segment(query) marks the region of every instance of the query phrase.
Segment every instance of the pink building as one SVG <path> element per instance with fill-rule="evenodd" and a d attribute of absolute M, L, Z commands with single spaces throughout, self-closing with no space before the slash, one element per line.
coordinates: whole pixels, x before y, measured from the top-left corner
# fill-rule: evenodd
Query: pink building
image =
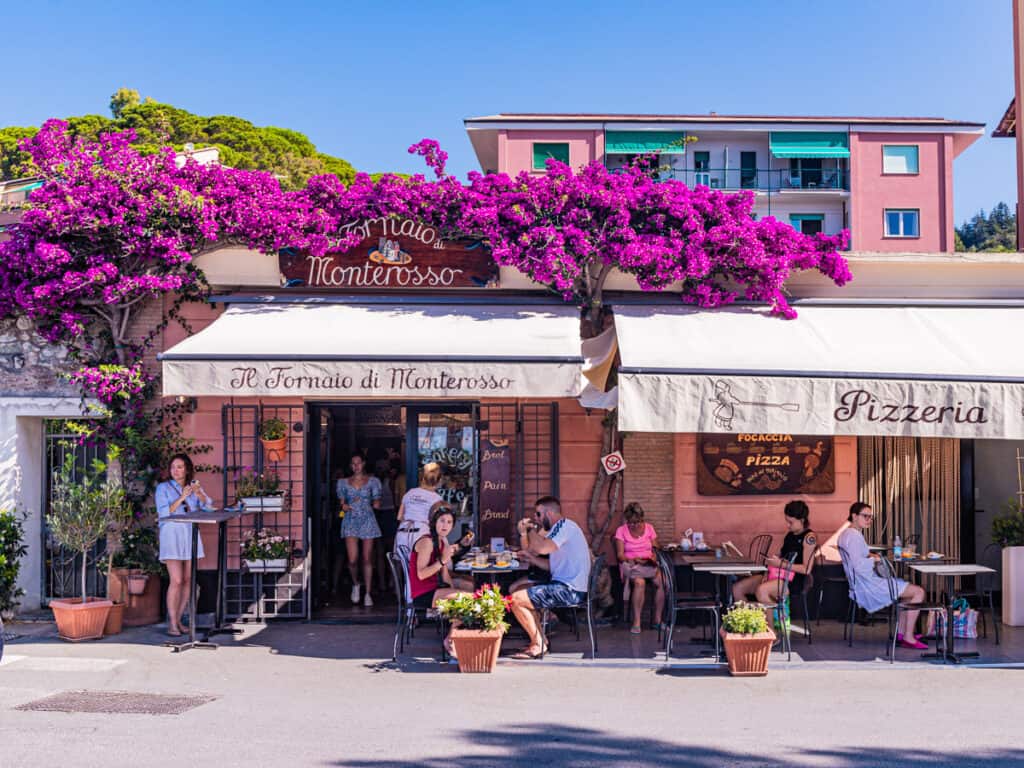
<path fill-rule="evenodd" d="M 484 171 L 544 173 L 548 156 L 579 166 L 598 160 L 611 168 L 621 167 L 641 152 L 658 154 L 661 177 L 728 190 L 749 190 L 756 195 L 756 216 L 774 216 L 807 233 L 835 233 L 845 228 L 851 229 L 851 249 L 862 252 L 950 252 L 954 251 L 953 188 L 953 160 L 983 134 L 984 124 L 933 118 L 725 116 L 705 115 L 498 114 L 464 121 L 479 162 Z"/>

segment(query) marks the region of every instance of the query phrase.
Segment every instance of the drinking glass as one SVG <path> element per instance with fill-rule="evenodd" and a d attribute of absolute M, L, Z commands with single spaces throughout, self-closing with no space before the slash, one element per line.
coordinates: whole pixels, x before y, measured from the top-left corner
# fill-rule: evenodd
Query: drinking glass
<path fill-rule="evenodd" d="M 474 553 L 474 565 L 478 567 L 486 567 L 488 564 L 488 553 L 482 550 L 478 550 L 478 551 Z"/>

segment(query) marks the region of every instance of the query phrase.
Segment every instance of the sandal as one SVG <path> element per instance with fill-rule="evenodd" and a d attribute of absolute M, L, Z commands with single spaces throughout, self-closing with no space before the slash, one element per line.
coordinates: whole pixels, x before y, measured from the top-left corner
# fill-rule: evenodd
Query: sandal
<path fill-rule="evenodd" d="M 183 632 L 172 628 L 168 628 L 166 632 L 167 635 L 173 637 L 181 637 L 183 634 Z"/>
<path fill-rule="evenodd" d="M 536 660 L 542 658 L 543 652 L 539 652 L 533 653 L 525 649 L 524 650 L 518 651 L 509 657 L 516 660 Z"/>
<path fill-rule="evenodd" d="M 633 635 L 638 635 L 642 634 L 642 628 L 640 627 L 631 627 L 630 630 L 630 634 Z"/>

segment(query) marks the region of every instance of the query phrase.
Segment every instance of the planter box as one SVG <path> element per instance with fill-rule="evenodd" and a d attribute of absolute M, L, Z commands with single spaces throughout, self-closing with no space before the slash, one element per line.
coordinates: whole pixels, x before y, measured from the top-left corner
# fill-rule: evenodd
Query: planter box
<path fill-rule="evenodd" d="M 128 576 L 134 572 L 127 569 L 113 569 L 108 577 L 107 594 L 110 599 L 124 604 L 123 615 L 123 626 L 130 627 L 150 625 L 161 621 L 161 581 L 158 575 L 150 573 L 143 592 L 138 595 L 130 594 L 128 588 Z"/>
<path fill-rule="evenodd" d="M 771 648 L 776 639 L 776 635 L 771 631 L 750 635 L 727 633 L 724 629 L 720 631 L 726 654 L 730 673 L 734 676 L 763 676 L 767 675 L 768 660 Z"/>
<path fill-rule="evenodd" d="M 501 630 L 477 630 L 455 628 L 451 630 L 451 642 L 458 660 L 460 672 L 465 673 L 490 673 L 495 669 L 499 654 L 502 638 L 504 634 Z"/>
<path fill-rule="evenodd" d="M 282 495 L 268 496 L 243 497 L 239 500 L 244 504 L 247 512 L 255 512 L 259 511 L 268 512 L 278 512 L 283 510 L 283 505 L 284 499 Z"/>
<path fill-rule="evenodd" d="M 288 562 L 288 558 L 279 558 L 281 559 L 263 560 L 243 560 L 247 570 L 250 572 L 269 573 L 282 573 L 287 570 Z"/>
<path fill-rule="evenodd" d="M 1002 623 L 1011 626 L 1024 626 L 1024 546 L 1008 547 L 1002 549 Z"/>
<path fill-rule="evenodd" d="M 124 603 L 120 603 L 114 602 L 111 607 L 104 626 L 103 635 L 108 636 L 121 633 L 123 624 L 124 610 L 125 606 Z"/>
<path fill-rule="evenodd" d="M 109 599 L 89 598 L 84 604 L 81 599 L 53 600 L 50 604 L 57 626 L 58 634 L 62 639 L 73 642 L 102 638 L 108 615 L 113 604 Z"/>

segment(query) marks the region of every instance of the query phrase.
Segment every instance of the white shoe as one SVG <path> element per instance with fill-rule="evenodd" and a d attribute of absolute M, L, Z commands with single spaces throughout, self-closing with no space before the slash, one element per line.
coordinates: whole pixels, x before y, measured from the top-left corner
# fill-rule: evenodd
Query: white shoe
<path fill-rule="evenodd" d="M 360 599 L 360 588 L 359 584 L 353 584 L 350 597 L 353 604 L 358 604 Z"/>
<path fill-rule="evenodd" d="M 364 596 L 363 603 L 364 607 L 373 607 L 374 603 L 368 591 Z"/>

